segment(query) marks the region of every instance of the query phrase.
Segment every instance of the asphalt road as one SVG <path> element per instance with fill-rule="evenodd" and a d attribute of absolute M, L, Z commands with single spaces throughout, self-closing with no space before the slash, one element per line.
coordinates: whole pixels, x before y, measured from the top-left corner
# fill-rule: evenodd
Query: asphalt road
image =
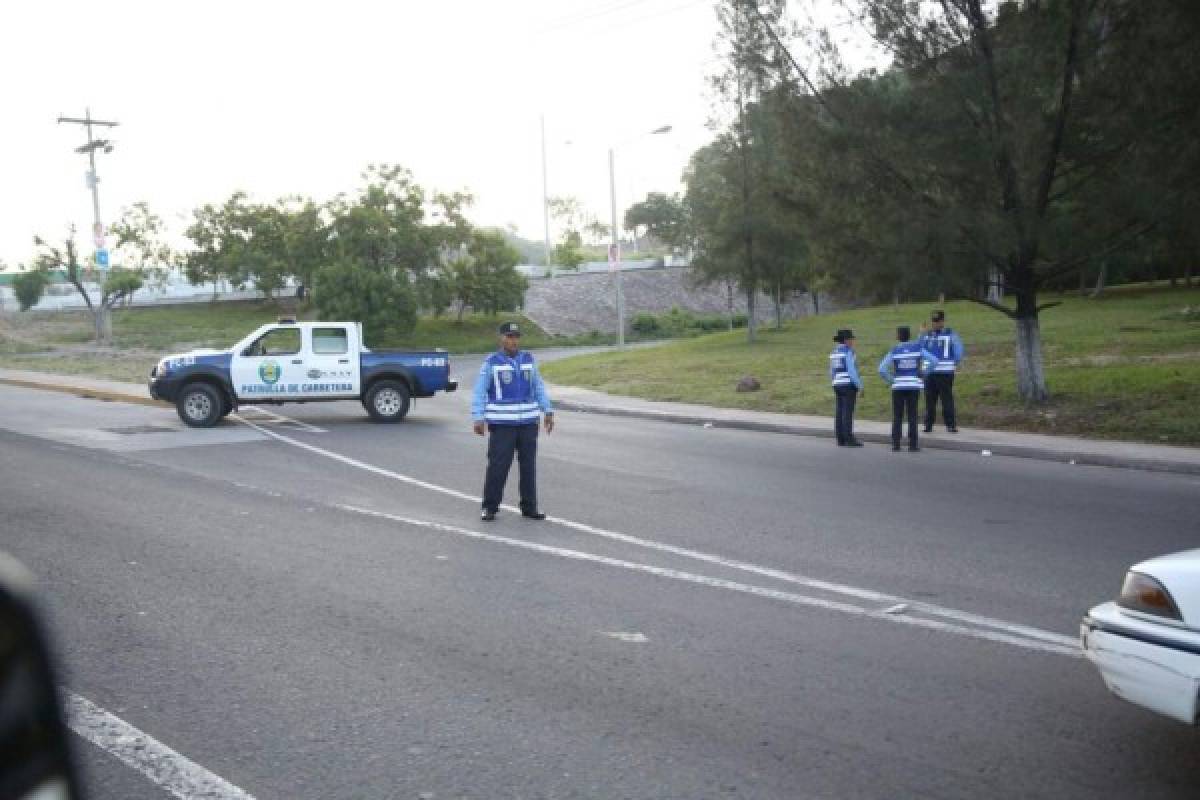
<path fill-rule="evenodd" d="M 485 441 L 470 432 L 465 391 L 420 402 L 401 426 L 371 425 L 356 403 L 281 407 L 282 417 L 252 411 L 211 431 L 185 430 L 171 411 L 0 386 L 0 544 L 37 574 L 68 688 L 229 787 L 206 795 L 269 798 L 882 798 L 911 797 L 1195 798 L 1200 792 L 1200 732 L 1116 701 L 1070 645 L 1083 611 L 1114 593 L 1132 561 L 1196 545 L 1197 478 L 944 452 L 894 453 L 885 448 L 841 449 L 821 439 L 667 424 L 565 412 L 554 435 L 541 438 L 540 491 L 551 520 L 534 524 L 509 511 L 492 524 L 477 520 Z M 75 738 L 92 798 L 168 798 L 171 769 L 138 773 L 112 748 Z"/>

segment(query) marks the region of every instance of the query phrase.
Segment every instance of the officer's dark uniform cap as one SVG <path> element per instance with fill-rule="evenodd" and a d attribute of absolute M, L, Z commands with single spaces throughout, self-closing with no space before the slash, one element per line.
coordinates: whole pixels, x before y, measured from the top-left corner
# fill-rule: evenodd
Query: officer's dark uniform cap
<path fill-rule="evenodd" d="M 932 313 L 931 320 L 934 321 L 944 321 L 945 317 L 945 312 L 941 310 L 937 310 Z"/>
<path fill-rule="evenodd" d="M 855 338 L 853 331 L 850 329 L 839 329 L 832 340 L 843 344 L 846 340 Z"/>
<path fill-rule="evenodd" d="M 898 326 L 896 330 L 898 341 L 909 341 L 911 337 L 911 330 L 909 326 Z"/>
<path fill-rule="evenodd" d="M 503 336 L 512 335 L 510 336 L 520 337 L 521 333 L 518 325 L 514 322 L 507 322 L 500 325 L 499 330 L 499 334 Z"/>

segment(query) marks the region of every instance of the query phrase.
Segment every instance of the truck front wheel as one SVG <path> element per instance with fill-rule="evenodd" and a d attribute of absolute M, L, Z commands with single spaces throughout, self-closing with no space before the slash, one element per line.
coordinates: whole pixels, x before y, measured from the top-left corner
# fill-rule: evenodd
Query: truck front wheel
<path fill-rule="evenodd" d="M 185 424 L 191 427 L 202 428 L 213 427 L 222 416 L 223 400 L 219 391 L 211 385 L 204 383 L 192 383 L 183 387 L 178 396 L 176 404 L 178 415 Z"/>
<path fill-rule="evenodd" d="M 409 389 L 404 383 L 392 380 L 381 380 L 372 385 L 363 402 L 371 418 L 378 422 L 393 423 L 402 420 L 408 412 L 411 402 Z"/>

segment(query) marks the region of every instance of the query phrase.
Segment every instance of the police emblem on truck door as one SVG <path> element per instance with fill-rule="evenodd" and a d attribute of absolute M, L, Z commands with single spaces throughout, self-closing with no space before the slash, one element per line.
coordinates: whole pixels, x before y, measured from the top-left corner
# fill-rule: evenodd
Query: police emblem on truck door
<path fill-rule="evenodd" d="M 282 373 L 282 369 L 279 363 L 274 361 L 265 361 L 258 367 L 258 373 L 263 382 L 269 385 L 273 385 L 279 381 Z"/>

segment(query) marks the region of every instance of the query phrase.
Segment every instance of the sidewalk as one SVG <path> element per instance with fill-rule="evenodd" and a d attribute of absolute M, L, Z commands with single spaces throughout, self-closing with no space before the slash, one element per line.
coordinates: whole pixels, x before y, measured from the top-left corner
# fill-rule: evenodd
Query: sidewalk
<path fill-rule="evenodd" d="M 1105 466 L 1200 475 L 1200 449 L 1192 448 L 965 428 L 960 427 L 957 434 L 947 433 L 942 425 L 936 425 L 933 433 L 921 433 L 921 448 L 965 451 L 1086 465 Z M 667 421 L 679 423 L 822 437 L 833 439 L 834 434 L 832 417 L 727 409 L 682 403 L 653 401 L 611 395 L 577 387 L 551 386 L 549 390 L 556 407 L 561 409 Z M 855 436 L 861 440 L 891 446 L 891 422 L 855 420 Z"/>
<path fill-rule="evenodd" d="M 948 434 L 938 425 L 933 433 L 921 435 L 922 448 L 953 450 L 1089 465 L 1200 475 L 1200 448 L 1193 448 L 962 428 L 958 434 Z M 828 417 L 716 408 L 700 405 L 653 401 L 611 395 L 578 387 L 548 386 L 551 395 L 558 409 L 715 427 L 833 438 L 832 418 Z M 0 384 L 65 392 L 85 397 L 150 405 L 163 405 L 150 399 L 146 385 L 0 368 Z M 890 423 L 856 419 L 855 435 L 864 441 L 890 445 Z"/>

